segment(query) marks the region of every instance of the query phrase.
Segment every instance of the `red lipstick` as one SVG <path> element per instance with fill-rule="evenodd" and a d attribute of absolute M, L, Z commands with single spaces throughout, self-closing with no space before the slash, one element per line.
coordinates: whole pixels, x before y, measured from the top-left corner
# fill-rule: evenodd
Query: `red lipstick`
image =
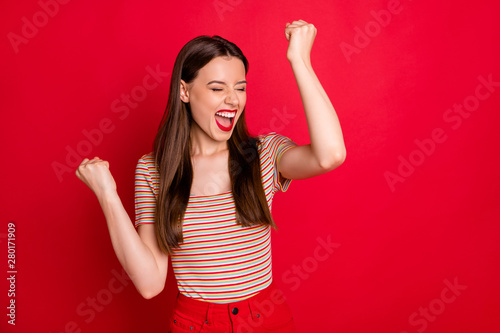
<path fill-rule="evenodd" d="M 230 131 L 232 128 L 234 123 L 234 119 L 237 111 L 235 108 L 234 110 L 222 109 L 223 110 L 218 110 L 216 114 L 215 116 L 215 120 L 219 128 L 223 131 Z M 217 114 L 218 113 L 223 113 L 221 114 Z"/>

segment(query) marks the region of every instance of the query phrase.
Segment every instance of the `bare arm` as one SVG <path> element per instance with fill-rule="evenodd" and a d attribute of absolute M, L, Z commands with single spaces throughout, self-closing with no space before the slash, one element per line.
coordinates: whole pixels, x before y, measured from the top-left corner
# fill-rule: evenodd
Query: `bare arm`
<path fill-rule="evenodd" d="M 153 225 L 143 225 L 136 231 L 116 191 L 116 186 L 109 170 L 109 163 L 96 157 L 92 160 L 84 159 L 75 174 L 93 190 L 98 199 L 106 219 L 113 247 L 119 261 L 142 296 L 149 299 L 160 293 L 164 289 L 168 268 L 168 256 L 160 251 L 155 236 Z"/>
<path fill-rule="evenodd" d="M 289 42 L 287 57 L 290 63 L 296 80 L 306 116 L 310 139 L 310 144 L 295 147 L 286 151 L 281 158 L 278 167 L 280 172 L 284 177 L 292 179 L 300 179 L 312 177 L 330 171 L 342 164 L 345 159 L 346 152 L 339 120 L 332 104 L 315 73 L 311 65 L 310 54 L 316 33 L 316 28 L 311 24 L 301 20 L 286 25 L 285 34 Z"/>

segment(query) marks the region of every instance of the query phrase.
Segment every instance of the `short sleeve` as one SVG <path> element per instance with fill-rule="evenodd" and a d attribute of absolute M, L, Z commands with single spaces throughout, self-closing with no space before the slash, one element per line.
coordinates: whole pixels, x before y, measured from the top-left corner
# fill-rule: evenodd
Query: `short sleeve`
<path fill-rule="evenodd" d="M 141 156 L 138 162 L 135 171 L 135 221 L 134 226 L 137 227 L 141 224 L 152 224 L 155 222 L 156 202 L 156 197 L 155 188 L 152 175 L 152 168 L 155 172 L 154 164 L 154 160 L 152 157 L 152 153 Z"/>
<path fill-rule="evenodd" d="M 278 168 L 278 163 L 284 153 L 288 150 L 292 148 L 297 146 L 297 144 L 287 137 L 276 133 L 271 131 L 271 133 L 261 136 L 262 150 L 262 154 L 265 160 L 269 160 L 272 168 L 273 180 L 272 178 L 273 187 L 274 191 L 279 191 L 286 192 L 292 180 L 284 177 L 279 173 Z"/>

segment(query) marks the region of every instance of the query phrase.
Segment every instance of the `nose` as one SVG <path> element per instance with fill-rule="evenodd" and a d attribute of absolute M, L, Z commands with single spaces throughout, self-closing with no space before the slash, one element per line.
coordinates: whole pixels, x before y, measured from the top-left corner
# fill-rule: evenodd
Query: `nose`
<path fill-rule="evenodd" d="M 225 103 L 232 106 L 238 106 L 239 102 L 239 100 L 236 92 L 234 89 L 230 89 L 227 94 L 225 98 Z"/>

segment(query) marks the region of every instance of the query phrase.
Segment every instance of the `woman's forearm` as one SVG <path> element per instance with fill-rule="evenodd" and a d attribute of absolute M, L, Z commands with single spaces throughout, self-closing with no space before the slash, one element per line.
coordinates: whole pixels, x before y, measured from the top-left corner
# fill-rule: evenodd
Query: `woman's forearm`
<path fill-rule="evenodd" d="M 144 243 L 135 229 L 128 214 L 123 206 L 121 201 L 116 191 L 109 191 L 108 193 L 100 195 L 98 198 L 106 219 L 112 244 L 119 261 L 133 282 L 137 289 L 144 297 L 149 298 L 157 294 L 163 289 L 166 277 L 167 276 L 161 273 L 157 263 L 155 257 L 149 247 Z"/>

